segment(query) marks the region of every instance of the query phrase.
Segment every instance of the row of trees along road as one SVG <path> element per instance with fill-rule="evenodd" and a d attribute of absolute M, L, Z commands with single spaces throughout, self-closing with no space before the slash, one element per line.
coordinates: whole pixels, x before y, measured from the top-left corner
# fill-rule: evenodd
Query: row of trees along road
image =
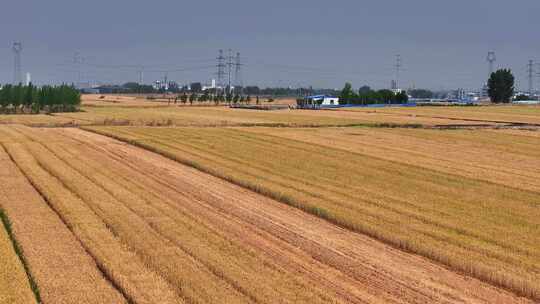
<path fill-rule="evenodd" d="M 360 105 L 377 104 L 402 104 L 408 102 L 408 96 L 406 92 L 402 91 L 398 93 L 394 93 L 393 91 L 384 89 L 376 91 L 367 86 L 362 87 L 356 92 L 352 89 L 352 85 L 350 83 L 346 83 L 339 97 L 340 99 L 340 104 L 356 104 Z"/>
<path fill-rule="evenodd" d="M 70 112 L 77 111 L 81 102 L 81 97 L 79 91 L 68 85 L 36 87 L 30 83 L 28 86 L 7 84 L 1 87 L 0 92 L 0 112 L 4 114 L 35 114 L 43 112 L 51 113 L 52 112 Z"/>
<path fill-rule="evenodd" d="M 192 104 L 195 102 L 214 102 L 216 105 L 222 103 L 235 103 L 233 104 L 242 103 L 251 103 L 251 96 L 245 96 L 237 94 L 234 95 L 230 93 L 226 94 L 222 92 L 215 94 L 211 94 L 207 91 L 205 91 L 204 94 L 198 94 L 194 93 L 190 94 L 184 93 L 175 97 L 174 102 L 177 103 L 179 102 L 184 104 L 188 103 Z M 259 103 L 259 99 L 257 95 L 256 101 Z"/>

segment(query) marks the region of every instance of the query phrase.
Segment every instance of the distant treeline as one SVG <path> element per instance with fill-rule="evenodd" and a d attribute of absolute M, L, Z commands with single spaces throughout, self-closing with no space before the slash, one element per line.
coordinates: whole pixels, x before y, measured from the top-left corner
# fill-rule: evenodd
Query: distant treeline
<path fill-rule="evenodd" d="M 173 82 L 169 83 L 168 90 L 161 89 L 157 89 L 150 85 L 140 84 L 133 82 L 129 82 L 124 84 L 99 87 L 100 93 L 107 94 L 141 94 L 164 93 L 203 93 L 203 85 L 199 82 L 190 83 L 190 86 L 180 86 Z M 236 95 L 242 95 L 276 97 L 304 96 L 309 95 L 318 95 L 322 94 L 329 95 L 336 95 L 340 92 L 332 89 L 295 88 L 284 88 L 280 87 L 268 88 L 261 88 L 257 86 L 246 86 L 244 87 L 234 87 L 231 91 Z M 215 96 L 221 91 L 229 92 L 229 88 L 219 89 L 210 89 L 204 90 Z"/>
<path fill-rule="evenodd" d="M 79 91 L 72 87 L 67 85 L 53 86 L 47 86 L 37 87 L 31 84 L 27 86 L 6 84 L 0 88 L 0 112 L 7 114 L 33 114 L 43 112 L 70 112 L 77 111 L 81 101 L 80 95 Z"/>
<path fill-rule="evenodd" d="M 407 92 L 403 91 L 396 93 L 390 90 L 385 89 L 376 91 L 367 86 L 361 87 L 357 92 L 352 89 L 352 85 L 350 83 L 346 83 L 339 97 L 340 99 L 340 104 L 357 104 L 361 105 L 376 104 L 402 104 L 408 102 L 408 97 Z"/>

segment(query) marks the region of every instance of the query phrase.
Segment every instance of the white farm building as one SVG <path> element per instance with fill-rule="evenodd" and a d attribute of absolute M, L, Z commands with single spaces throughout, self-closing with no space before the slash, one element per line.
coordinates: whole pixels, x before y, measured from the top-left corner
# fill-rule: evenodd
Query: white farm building
<path fill-rule="evenodd" d="M 315 95 L 313 96 L 308 96 L 304 99 L 308 102 L 306 103 L 312 105 L 327 106 L 334 106 L 339 105 L 339 98 L 325 95 Z"/>

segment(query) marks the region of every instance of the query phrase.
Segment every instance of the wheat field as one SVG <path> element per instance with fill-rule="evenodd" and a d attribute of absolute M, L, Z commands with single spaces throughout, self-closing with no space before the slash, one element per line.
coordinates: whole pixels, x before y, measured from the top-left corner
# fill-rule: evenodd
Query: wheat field
<path fill-rule="evenodd" d="M 177 128 L 97 127 L 92 130 L 128 141 L 270 196 L 353 230 L 367 234 L 405 250 L 420 254 L 481 279 L 531 297 L 539 297 L 540 233 L 538 224 L 540 195 L 536 191 L 537 184 L 519 188 L 505 183 L 519 172 L 509 170 L 508 175 L 496 179 L 497 183 L 485 178 L 474 178 L 475 173 L 455 174 L 437 167 L 436 160 L 425 166 L 378 157 L 358 149 L 353 152 L 338 148 L 339 144 L 329 141 L 327 145 L 320 145 L 252 131 L 217 128 Z M 532 147 L 524 152 L 531 151 L 530 166 L 537 162 L 536 150 Z M 497 151 L 503 157 L 512 157 L 512 152 Z M 429 136 L 429 131 L 421 130 L 416 136 Z M 409 153 L 399 153 L 400 158 L 407 159 Z M 464 135 L 449 134 L 447 140 Z M 538 174 L 532 166 L 529 174 Z M 400 142 L 393 142 L 397 148 Z M 459 171 L 458 165 L 452 170 Z M 437 137 L 445 137 L 442 132 Z"/>
<path fill-rule="evenodd" d="M 533 303 L 528 300 L 482 281 L 454 272 L 428 259 L 413 255 L 368 237 L 329 223 L 333 210 L 329 205 L 314 206 L 310 211 L 325 219 L 301 211 L 302 205 L 290 206 L 195 169 L 196 161 L 186 166 L 157 154 L 93 133 L 73 128 L 31 128 L 20 126 L 0 126 L 2 181 L 10 184 L 10 188 L 0 200 L 0 205 L 9 210 L 13 218 L 14 235 L 19 242 L 38 286 L 44 303 L 244 303 L 309 303 L 447 303 L 458 301 L 468 303 Z M 248 137 L 261 135 L 235 130 L 206 128 L 202 129 L 142 128 L 180 139 L 185 131 L 201 140 L 219 130 L 214 136 L 231 136 L 231 141 L 244 132 Z M 246 140 L 246 160 L 250 159 L 252 142 Z M 363 207 L 377 213 L 387 222 L 386 213 Z M 25 191 L 26 197 L 17 197 L 15 190 Z M 139 128 L 128 128 L 138 137 Z M 108 132 L 127 128 L 109 128 Z M 49 237 L 51 249 L 45 247 Z M 296 186 L 296 176 L 290 182 Z M 216 142 L 217 153 L 221 144 Z"/>

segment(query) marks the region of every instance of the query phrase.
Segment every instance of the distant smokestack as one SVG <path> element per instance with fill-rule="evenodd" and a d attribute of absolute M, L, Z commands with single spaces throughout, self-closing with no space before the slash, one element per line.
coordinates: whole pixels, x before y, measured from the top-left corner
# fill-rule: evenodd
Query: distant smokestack
<path fill-rule="evenodd" d="M 31 82 L 31 73 L 26 73 L 26 86 L 28 86 Z"/>

